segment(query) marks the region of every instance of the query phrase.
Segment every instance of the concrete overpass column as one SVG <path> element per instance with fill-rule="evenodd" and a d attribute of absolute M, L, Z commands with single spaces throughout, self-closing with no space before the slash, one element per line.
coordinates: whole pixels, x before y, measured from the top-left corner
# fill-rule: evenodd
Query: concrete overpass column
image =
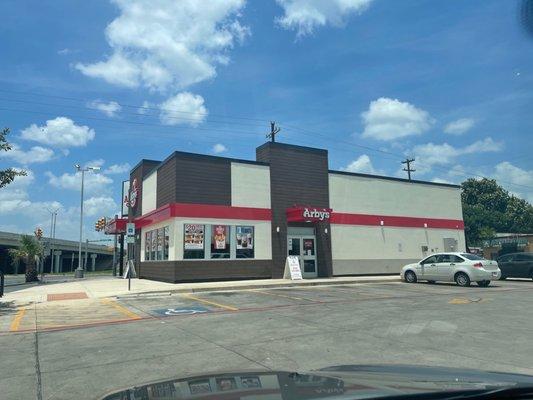
<path fill-rule="evenodd" d="M 55 251 L 54 252 L 54 264 L 53 262 L 54 268 L 54 272 L 59 273 L 62 268 L 61 267 L 61 263 L 60 265 L 62 252 L 57 250 Z"/>
<path fill-rule="evenodd" d="M 95 271 L 95 261 L 97 257 L 97 254 L 90 254 L 91 260 L 91 270 L 94 271 Z"/>

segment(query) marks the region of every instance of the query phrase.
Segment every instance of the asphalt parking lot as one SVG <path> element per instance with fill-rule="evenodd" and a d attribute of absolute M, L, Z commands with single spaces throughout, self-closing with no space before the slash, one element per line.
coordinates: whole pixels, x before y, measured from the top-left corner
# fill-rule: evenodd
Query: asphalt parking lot
<path fill-rule="evenodd" d="M 533 281 L 497 281 L 487 288 L 473 287 L 463 288 L 450 284 L 425 284 L 386 283 L 268 289 L 165 295 L 145 295 L 93 301 L 81 299 L 45 303 L 25 313 L 6 316 L 5 329 L 0 335 L 0 391 L 4 399 L 95 399 L 112 390 L 142 383 L 208 372 L 239 370 L 305 370 L 343 364 L 393 363 L 452 366 L 533 374 L 533 345 L 530 338 L 533 327 Z M 12 329 L 18 317 L 17 329 Z"/>

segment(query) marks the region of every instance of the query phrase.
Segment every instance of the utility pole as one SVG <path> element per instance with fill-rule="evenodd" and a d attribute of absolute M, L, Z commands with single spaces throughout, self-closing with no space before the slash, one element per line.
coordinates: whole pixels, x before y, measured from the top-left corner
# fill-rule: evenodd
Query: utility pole
<path fill-rule="evenodd" d="M 411 169 L 411 168 L 410 164 L 416 160 L 414 158 L 410 159 L 408 158 L 400 163 L 408 165 L 407 166 L 407 168 L 403 168 L 403 171 L 406 171 L 408 174 L 408 179 L 411 180 L 411 172 L 415 172 L 417 170 Z"/>
<path fill-rule="evenodd" d="M 271 139 L 271 142 L 275 142 L 275 138 L 276 134 L 280 132 L 281 129 L 278 127 L 276 127 L 276 123 L 273 121 L 270 122 L 271 128 L 270 134 L 269 132 L 265 137 Z"/>
<path fill-rule="evenodd" d="M 81 172 L 81 181 L 80 216 L 79 238 L 78 257 L 78 267 L 75 272 L 75 278 L 83 278 L 84 274 L 84 270 L 82 266 L 82 247 L 83 225 L 83 214 L 84 192 L 84 173 L 88 171 L 96 171 L 100 170 L 100 167 L 91 167 L 91 166 L 83 168 L 78 164 L 76 164 L 75 167 L 78 172 Z"/>

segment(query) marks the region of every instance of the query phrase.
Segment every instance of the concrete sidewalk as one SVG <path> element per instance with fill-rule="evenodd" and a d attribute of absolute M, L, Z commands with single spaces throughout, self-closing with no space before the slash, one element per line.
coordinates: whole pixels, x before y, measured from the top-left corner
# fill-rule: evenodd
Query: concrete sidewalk
<path fill-rule="evenodd" d="M 399 275 L 385 275 L 381 276 L 339 277 L 320 279 L 314 279 L 295 281 L 280 279 L 247 280 L 189 283 L 174 284 L 143 279 L 131 279 L 131 291 L 128 291 L 128 280 L 112 277 L 98 277 L 58 283 L 49 283 L 34 285 L 6 293 L 0 301 L 11 302 L 17 304 L 38 303 L 47 301 L 48 294 L 84 293 L 90 298 L 122 297 L 160 295 L 174 293 L 189 293 L 211 291 L 242 290 L 264 288 L 289 287 L 298 287 L 323 285 L 355 284 L 399 281 Z"/>

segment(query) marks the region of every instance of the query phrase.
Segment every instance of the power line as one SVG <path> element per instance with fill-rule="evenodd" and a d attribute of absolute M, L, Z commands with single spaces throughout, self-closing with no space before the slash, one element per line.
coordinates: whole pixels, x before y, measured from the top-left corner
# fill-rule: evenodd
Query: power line
<path fill-rule="evenodd" d="M 400 158 L 403 159 L 404 155 L 387 151 L 342 140 L 336 139 L 336 142 L 345 143 L 349 145 L 370 151 L 391 156 L 396 159 Z M 164 111 L 189 114 L 210 116 L 207 113 L 198 113 L 180 110 L 162 108 L 158 108 L 118 103 L 120 105 L 124 107 L 149 110 Z M 28 92 L 13 91 L 0 89 L 0 92 L 21 94 L 26 95 L 38 96 L 83 102 L 85 103 L 88 101 L 77 98 L 62 96 L 39 94 Z M 155 126 L 161 128 L 161 124 L 154 124 L 130 121 L 105 119 L 92 117 L 71 115 L 77 118 L 83 118 L 96 121 L 102 121 L 116 123 L 124 123 L 145 126 Z M 302 134 L 312 135 L 314 137 L 322 137 L 330 143 L 332 138 L 325 136 L 315 131 L 310 130 L 290 125 L 283 125 L 291 129 L 298 131 Z M 231 133 L 250 134 L 256 134 L 252 132 L 219 129 L 213 128 L 206 128 L 194 127 L 194 129 L 208 131 L 215 131 Z M 254 118 L 218 115 L 223 118 L 265 122 L 266 120 Z M 0 110 L 9 111 L 49 115 L 49 113 L 16 109 L 0 108 Z M 466 171 L 458 173 L 458 175 L 486 178 L 486 176 Z M 519 187 L 533 189 L 532 187 L 498 179 L 500 182 Z M 448 172 L 448 168 L 421 163 L 419 161 L 419 165 L 425 165 L 431 168 Z M 21 100 L 11 99 L 6 101 L 31 102 Z M 56 105 L 63 107 L 77 107 L 70 105 Z M 141 116 L 145 114 L 139 113 L 134 114 L 129 113 L 131 115 Z M 184 119 L 179 117 L 171 117 L 169 118 Z M 95 109 L 86 106 L 83 108 Z M 44 105 L 50 105 L 52 104 L 41 103 Z M 211 116 L 215 116 L 218 114 L 213 114 Z M 218 122 L 225 123 L 222 121 L 215 121 Z"/>
<path fill-rule="evenodd" d="M 237 119 L 253 121 L 260 122 L 270 122 L 266 119 L 251 118 L 247 117 L 226 115 L 218 114 L 200 113 L 182 110 L 165 108 L 144 106 L 145 105 L 135 105 L 116 102 L 122 107 L 140 109 L 147 110 L 162 111 L 206 116 L 212 116 L 230 119 Z M 76 101 L 85 103 L 89 100 L 72 97 L 52 95 L 28 92 L 15 91 L 3 89 L 0 89 L 0 92 L 25 95 L 46 97 L 59 99 Z"/>

